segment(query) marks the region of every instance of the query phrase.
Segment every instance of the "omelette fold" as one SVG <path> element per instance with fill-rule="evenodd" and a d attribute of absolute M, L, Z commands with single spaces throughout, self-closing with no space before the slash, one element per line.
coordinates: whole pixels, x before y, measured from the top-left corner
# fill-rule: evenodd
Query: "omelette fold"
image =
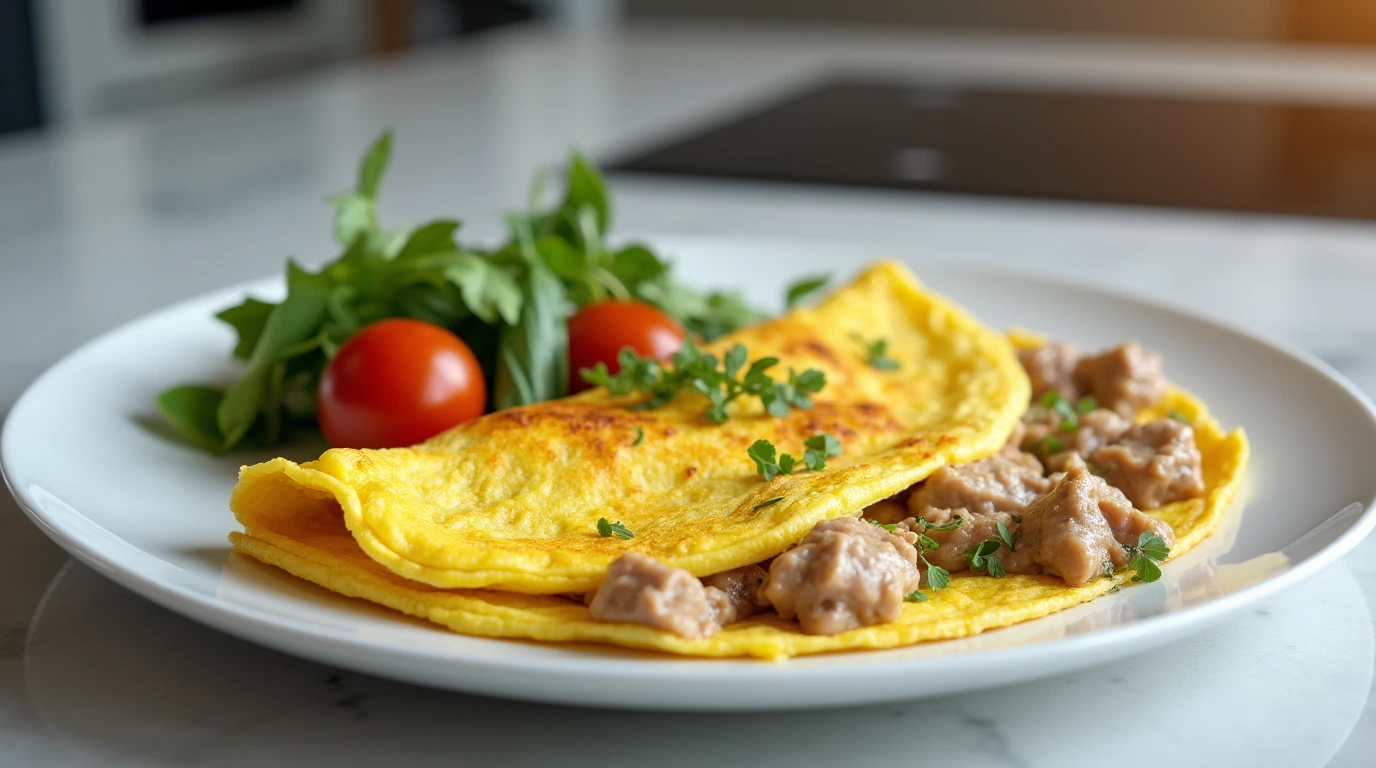
<path fill-rule="evenodd" d="M 470 635 L 550 641 L 588 641 L 692 655 L 778 657 L 843 649 L 882 648 L 967 635 L 1045 615 L 1097 597 L 1131 578 L 1130 570 L 1074 588 L 1047 575 L 1011 575 L 998 579 L 962 573 L 924 602 L 905 604 L 898 620 L 827 635 L 803 634 L 795 622 L 764 613 L 727 626 L 709 637 L 688 638 L 648 626 L 593 620 L 581 596 L 597 588 L 614 560 L 633 550 L 700 577 L 768 560 L 792 548 L 820 521 L 852 515 L 907 490 L 944 465 L 976 461 L 1000 450 L 1028 406 L 1031 387 L 1009 339 L 923 287 L 901 266 L 886 261 L 872 267 L 823 302 L 722 338 L 705 349 L 719 355 L 734 344 L 744 344 L 751 358 L 778 357 L 781 369 L 820 369 L 828 381 L 811 408 L 776 419 L 754 403 L 736 403 L 727 422 L 718 425 L 703 417 L 704 399 L 691 393 L 653 410 L 630 410 L 643 396 L 617 397 L 600 388 L 564 399 L 498 412 L 459 426 L 413 448 L 378 450 L 334 449 L 303 465 L 280 459 L 243 468 L 230 505 L 244 531 L 230 534 L 235 550 L 343 595 L 362 598 Z M 1139 421 L 1179 413 L 1192 420 L 1202 462 L 1204 494 L 1149 511 L 1175 529 L 1175 558 L 1213 532 L 1240 481 L 1248 450 L 1241 431 L 1226 435 L 1193 397 L 1176 389 L 1137 416 Z M 805 438 L 820 433 L 835 435 L 844 448 L 824 469 L 763 480 L 746 452 L 758 438 L 798 453 Z M 870 366 L 862 339 L 885 338 L 897 371 Z M 619 520 L 635 538 L 603 537 L 598 519 Z"/>

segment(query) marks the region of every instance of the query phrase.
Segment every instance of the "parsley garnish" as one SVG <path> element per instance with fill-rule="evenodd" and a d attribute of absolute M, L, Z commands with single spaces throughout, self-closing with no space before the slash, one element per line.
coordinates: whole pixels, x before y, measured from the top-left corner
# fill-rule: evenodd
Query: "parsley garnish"
<path fill-rule="evenodd" d="M 1059 453 L 1065 450 L 1064 443 L 1053 435 L 1048 435 L 1042 439 L 1034 442 L 1029 446 L 1033 452 L 1040 452 L 1044 451 L 1048 454 L 1054 454 Z"/>
<path fill-rule="evenodd" d="M 897 524 L 893 523 L 885 524 L 880 523 L 875 520 L 869 519 L 866 521 L 891 533 L 896 532 Z"/>
<path fill-rule="evenodd" d="M 758 472 L 767 482 L 780 475 L 793 474 L 799 460 L 790 454 L 778 454 L 774 445 L 768 440 L 761 439 L 754 442 L 747 450 L 748 456 L 755 462 Z M 826 458 L 840 455 L 842 451 L 839 441 L 831 434 L 823 433 L 808 438 L 803 442 L 806 448 L 803 458 L 803 463 L 806 468 L 813 471 L 820 471 L 826 468 Z"/>
<path fill-rule="evenodd" d="M 1086 414 L 1098 408 L 1097 399 L 1092 395 L 1085 395 L 1080 400 L 1077 407 L 1078 413 L 1081 415 Z"/>
<path fill-rule="evenodd" d="M 668 403 L 685 391 L 698 392 L 710 401 L 703 414 L 716 423 L 725 422 L 729 417 L 726 406 L 743 395 L 759 397 L 766 411 L 776 417 L 787 417 L 793 408 L 810 409 L 813 405 L 810 395 L 819 392 L 825 385 L 825 374 L 811 368 L 799 373 L 790 369 L 787 382 L 777 382 L 766 371 L 779 363 L 775 357 L 760 358 L 747 366 L 747 349 L 739 343 L 727 351 L 723 359 L 701 351 L 690 337 L 681 349 L 672 356 L 671 365 L 666 367 L 652 358 L 642 358 L 630 348 L 623 349 L 618 356 L 619 372 L 613 376 L 604 362 L 578 372 L 585 382 L 604 387 L 614 395 L 622 396 L 636 392 L 650 395 L 649 399 L 631 406 L 633 410 L 653 409 Z"/>
<path fill-rule="evenodd" d="M 752 510 L 770 506 L 784 500 L 785 496 L 775 496 L 760 502 L 752 506 Z"/>
<path fill-rule="evenodd" d="M 1015 551 L 1016 534 L 1011 534 L 1006 524 L 1001 521 L 997 521 L 996 524 L 999 537 L 1002 544 L 1008 548 L 1010 552 Z"/>
<path fill-rule="evenodd" d="M 1176 409 L 1170 409 L 1168 415 L 1169 418 L 1188 425 L 1192 423 L 1190 419 Z"/>
<path fill-rule="evenodd" d="M 962 553 L 973 572 L 985 572 L 993 578 L 1000 578 L 1006 574 L 1002 562 L 994 555 L 1002 545 L 999 539 L 991 539 L 984 540 Z"/>
<path fill-rule="evenodd" d="M 924 602 L 928 600 L 928 597 L 919 591 L 914 591 L 907 594 L 903 597 L 904 602 Z"/>
<path fill-rule="evenodd" d="M 1062 418 L 1060 426 L 1061 431 L 1070 431 L 1078 427 L 1078 418 L 1082 411 L 1077 410 L 1075 406 L 1053 389 L 1047 392 L 1039 401 L 1042 407 L 1060 414 Z M 1082 405 L 1086 403 L 1083 399 Z"/>
<path fill-rule="evenodd" d="M 919 557 L 927 569 L 927 578 L 929 586 L 936 592 L 948 586 L 950 582 L 950 576 L 949 571 L 939 566 L 934 565 L 927 561 L 925 557 Z"/>
<path fill-rule="evenodd" d="M 1126 547 L 1129 558 L 1128 567 L 1135 571 L 1134 582 L 1154 582 L 1162 576 L 1158 563 L 1165 561 L 1169 557 L 1170 549 L 1161 538 L 1151 531 L 1145 531 L 1140 534 L 1137 545 Z"/>
<path fill-rule="evenodd" d="M 876 340 L 872 342 L 866 340 L 858 334 L 854 334 L 853 338 L 864 347 L 868 363 L 875 369 L 883 371 L 893 371 L 899 369 L 899 362 L 887 356 L 887 340 L 882 338 Z"/>
<path fill-rule="evenodd" d="M 922 553 L 924 553 L 938 549 L 940 545 L 935 540 L 923 533 L 919 533 L 918 536 L 919 544 Z"/>
<path fill-rule="evenodd" d="M 619 522 L 613 523 L 610 522 L 604 517 L 598 519 L 597 524 L 597 528 L 601 536 L 605 538 L 614 536 L 623 539 L 630 539 L 635 535 Z"/>
<path fill-rule="evenodd" d="M 963 523 L 964 517 L 956 517 L 952 522 L 939 526 L 929 522 L 920 516 L 915 519 L 923 526 L 925 530 L 932 531 L 932 530 L 944 532 L 948 532 L 956 530 Z"/>
<path fill-rule="evenodd" d="M 638 446 L 643 442 L 645 435 L 643 428 L 639 427 L 635 427 L 636 438 L 632 444 L 632 448 Z"/>

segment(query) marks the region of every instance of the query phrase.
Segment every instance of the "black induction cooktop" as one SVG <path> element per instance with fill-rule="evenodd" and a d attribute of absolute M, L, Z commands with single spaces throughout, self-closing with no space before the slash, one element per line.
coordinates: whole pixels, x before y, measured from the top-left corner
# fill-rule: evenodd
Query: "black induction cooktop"
<path fill-rule="evenodd" d="M 776 102 L 612 164 L 613 171 L 824 184 L 1170 207 L 1376 219 L 1376 109 L 1171 98 L 1076 92 L 1010 91 L 843 77 L 824 82 Z"/>

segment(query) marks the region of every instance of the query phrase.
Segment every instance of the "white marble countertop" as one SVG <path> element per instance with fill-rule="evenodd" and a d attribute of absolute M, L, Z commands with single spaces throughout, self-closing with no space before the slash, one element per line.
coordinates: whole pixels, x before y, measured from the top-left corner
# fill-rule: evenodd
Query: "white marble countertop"
<path fill-rule="evenodd" d="M 532 168 L 556 161 L 573 143 L 601 155 L 621 151 L 836 67 L 893 69 L 965 80 L 1376 103 L 1376 57 L 1339 52 L 802 31 L 646 28 L 600 38 L 556 38 L 540 32 L 506 34 L 401 60 L 332 69 L 56 135 L 0 139 L 0 414 L 47 365 L 100 331 L 179 298 L 278 270 L 285 255 L 315 260 L 331 255 L 323 193 L 346 187 L 363 146 L 387 125 L 398 133 L 382 214 L 399 221 L 460 212 L 472 237 L 496 235 L 501 210 L 521 204 Z M 1372 683 L 1376 542 L 1367 542 L 1339 565 L 1269 606 L 1196 637 L 1123 663 L 1009 689 L 924 702 L 818 713 L 736 716 L 641 715 L 509 703 L 426 690 L 320 667 L 216 634 L 132 596 L 68 560 L 4 498 L 0 500 L 0 765 L 548 764 L 836 764 L 861 734 L 864 765 L 956 756 L 963 765 L 1077 765 L 1139 743 L 1120 729 L 1096 728 L 1102 710 L 1117 705 L 1145 719 L 1137 733 L 1170 733 L 1155 745 L 1176 765 L 1368 765 L 1376 745 L 1376 710 L 1367 705 Z M 781 235 L 853 242 L 857 260 L 886 252 L 1062 274 L 1180 303 L 1297 342 L 1376 395 L 1376 225 L 893 193 L 624 178 L 614 180 L 619 231 Z"/>

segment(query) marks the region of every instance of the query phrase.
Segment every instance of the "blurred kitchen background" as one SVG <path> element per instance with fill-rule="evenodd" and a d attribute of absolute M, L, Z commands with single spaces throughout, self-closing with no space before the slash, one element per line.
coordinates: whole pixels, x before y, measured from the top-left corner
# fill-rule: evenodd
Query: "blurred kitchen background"
<path fill-rule="evenodd" d="M 0 0 L 0 134 L 79 129 L 81 125 L 366 57 L 403 57 L 430 48 L 480 45 L 483 38 L 529 27 L 592 36 L 645 26 L 749 30 L 767 45 L 770 29 L 788 30 L 795 46 L 811 32 L 919 32 L 929 40 L 973 34 L 1017 48 L 1019 39 L 1097 41 L 1108 47 L 1148 43 L 1217 44 L 1221 50 L 1280 48 L 1359 51 L 1376 43 L 1376 1 L 1357 0 L 1157 0 L 1151 3 L 1108 3 L 1098 0 L 754 0 L 77 0 Z M 873 70 L 820 72 L 782 93 L 722 113 L 601 160 L 627 172 L 832 184 L 1355 218 L 1376 218 L 1376 112 L 1341 97 L 1249 95 L 1118 93 L 1122 88 L 980 88 L 941 79 L 938 68 L 919 77 Z"/>

